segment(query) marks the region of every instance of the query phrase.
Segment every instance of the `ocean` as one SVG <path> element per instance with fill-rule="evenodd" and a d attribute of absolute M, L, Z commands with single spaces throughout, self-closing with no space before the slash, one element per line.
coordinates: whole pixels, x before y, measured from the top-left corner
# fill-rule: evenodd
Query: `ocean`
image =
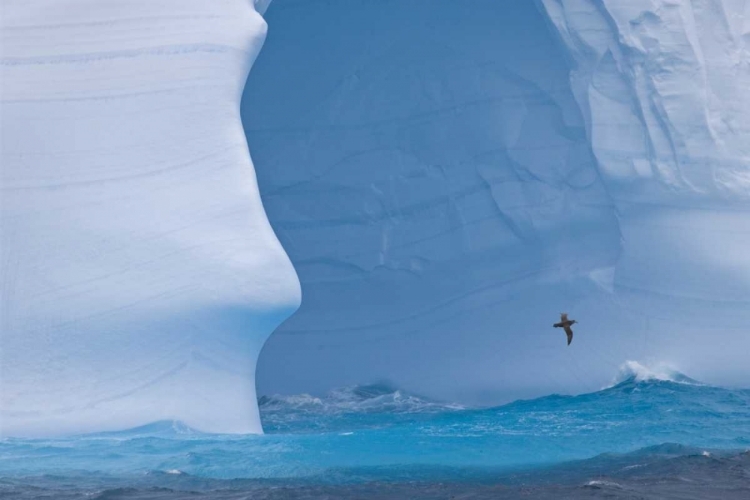
<path fill-rule="evenodd" d="M 709 386 L 678 373 L 648 373 L 628 369 L 613 385 L 596 392 L 574 396 L 552 395 L 491 408 L 472 408 L 432 401 L 384 384 L 337 389 L 326 396 L 264 396 L 258 399 L 266 435 L 215 435 L 200 433 L 177 422 L 160 422 L 128 431 L 49 439 L 0 439 L 0 498 L 101 499 L 388 498 L 750 498 L 750 390 Z"/>

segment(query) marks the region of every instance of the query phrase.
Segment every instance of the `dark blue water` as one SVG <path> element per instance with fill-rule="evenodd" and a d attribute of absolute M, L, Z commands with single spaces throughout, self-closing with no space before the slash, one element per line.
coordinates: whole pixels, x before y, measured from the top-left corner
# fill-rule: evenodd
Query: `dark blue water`
<path fill-rule="evenodd" d="M 366 496 L 385 488 L 395 494 L 393 488 L 420 485 L 417 491 L 441 495 L 437 485 L 472 485 L 474 493 L 499 482 L 507 486 L 522 480 L 536 488 L 586 486 L 588 491 L 626 486 L 627 480 L 597 482 L 590 477 L 628 472 L 651 473 L 657 464 L 701 466 L 723 460 L 729 472 L 739 470 L 733 460 L 745 463 L 744 451 L 750 448 L 750 391 L 704 385 L 678 374 L 653 378 L 634 372 L 615 385 L 594 393 L 575 396 L 554 395 L 487 409 L 473 409 L 429 401 L 383 385 L 350 388 L 334 392 L 321 399 L 309 396 L 263 397 L 259 400 L 266 436 L 203 435 L 177 423 L 163 422 L 125 432 L 52 439 L 3 439 L 0 444 L 0 492 L 22 496 L 30 491 L 60 494 L 66 484 L 72 497 L 104 491 L 124 497 L 143 494 L 143 489 L 172 484 L 171 494 L 188 487 L 202 492 L 224 490 L 232 484 L 242 491 L 252 488 L 256 497 L 277 492 L 280 485 L 305 494 Z M 739 485 L 750 484 L 750 476 L 739 476 Z M 676 469 L 662 477 L 681 477 Z M 338 488 L 335 493 L 321 493 L 327 488 Z M 416 496 L 413 490 L 402 495 Z"/>

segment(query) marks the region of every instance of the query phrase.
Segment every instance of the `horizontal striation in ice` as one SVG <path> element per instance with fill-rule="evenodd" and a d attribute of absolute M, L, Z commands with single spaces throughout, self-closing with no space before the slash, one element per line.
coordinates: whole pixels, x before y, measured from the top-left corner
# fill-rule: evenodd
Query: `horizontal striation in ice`
<path fill-rule="evenodd" d="M 267 25 L 249 2 L 230 1 L 38 1 L 8 0 L 2 5 L 2 101 L 2 221 L 2 334 L 0 338 L 0 434 L 7 435 L 56 434 L 126 428 L 164 419 L 178 419 L 193 427 L 211 432 L 257 432 L 261 430 L 255 398 L 254 365 L 265 337 L 299 305 L 299 285 L 291 265 L 265 217 L 239 115 L 239 102 L 247 73 L 264 40 Z"/>

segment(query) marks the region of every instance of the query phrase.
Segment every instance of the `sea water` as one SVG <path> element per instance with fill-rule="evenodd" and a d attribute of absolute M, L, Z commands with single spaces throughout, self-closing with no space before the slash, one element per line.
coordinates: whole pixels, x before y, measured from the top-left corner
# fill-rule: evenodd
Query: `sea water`
<path fill-rule="evenodd" d="M 259 404 L 266 435 L 216 435 L 200 433 L 177 422 L 161 422 L 128 431 L 51 439 L 3 439 L 0 443 L 0 496 L 27 498 L 179 498 L 188 494 L 212 498 L 239 498 L 251 491 L 253 498 L 364 497 L 447 497 L 458 493 L 490 498 L 511 497 L 523 488 L 533 488 L 537 497 L 583 494 L 631 495 L 650 481 L 654 482 L 645 490 L 663 498 L 668 492 L 699 491 L 689 484 L 703 477 L 701 498 L 750 497 L 750 390 L 708 386 L 677 373 L 652 373 L 630 367 L 618 382 L 597 392 L 574 396 L 553 395 L 491 408 L 470 408 L 427 400 L 384 384 L 346 388 L 318 398 L 309 395 L 260 397 Z"/>

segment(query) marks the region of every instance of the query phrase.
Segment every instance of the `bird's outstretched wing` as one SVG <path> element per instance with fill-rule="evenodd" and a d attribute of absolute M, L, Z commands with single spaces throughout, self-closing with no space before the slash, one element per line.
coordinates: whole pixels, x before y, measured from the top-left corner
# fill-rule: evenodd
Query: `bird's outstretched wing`
<path fill-rule="evenodd" d="M 561 322 L 565 322 L 568 321 L 568 317 L 567 313 L 561 313 Z"/>
<path fill-rule="evenodd" d="M 567 336 L 567 345 L 570 345 L 571 341 L 572 343 L 573 336 L 573 332 L 570 326 L 566 325 L 564 328 L 565 332 Z"/>

